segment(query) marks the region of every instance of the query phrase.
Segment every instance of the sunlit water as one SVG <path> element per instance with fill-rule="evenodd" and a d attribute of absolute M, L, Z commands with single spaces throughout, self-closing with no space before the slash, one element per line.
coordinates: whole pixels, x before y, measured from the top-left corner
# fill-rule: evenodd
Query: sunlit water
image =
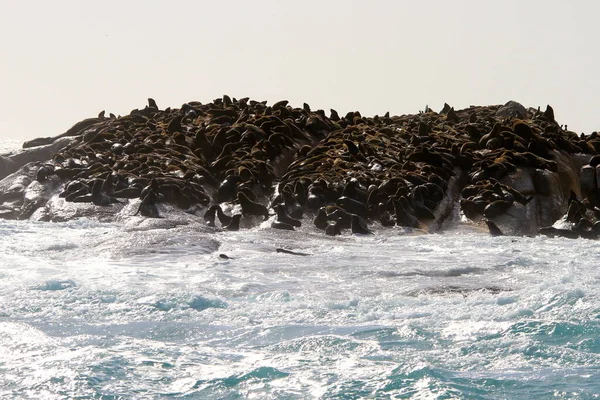
<path fill-rule="evenodd" d="M 141 218 L 128 223 L 104 224 L 83 220 L 61 223 L 0 221 L 0 398 L 15 398 L 289 398 L 482 398 L 591 398 L 600 392 L 600 281 L 598 241 L 564 239 L 497 237 L 460 230 L 434 235 L 407 235 L 396 229 L 381 231 L 374 236 L 327 237 L 307 226 L 300 232 L 283 232 L 264 227 L 223 234 L 194 223 L 181 226 L 144 224 Z M 276 253 L 278 247 L 309 254 L 305 256 Z"/>
<path fill-rule="evenodd" d="M 23 140 L 21 139 L 5 139 L 7 138 L 0 140 L 0 155 L 7 154 L 15 151 L 21 148 L 22 146 Z"/>

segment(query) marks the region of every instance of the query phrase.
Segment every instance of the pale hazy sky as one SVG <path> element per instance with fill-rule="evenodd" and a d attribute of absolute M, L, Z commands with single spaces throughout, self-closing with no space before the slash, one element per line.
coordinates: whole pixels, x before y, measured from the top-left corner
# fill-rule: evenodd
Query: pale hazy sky
<path fill-rule="evenodd" d="M 427 105 L 438 111 L 445 101 L 457 108 L 502 103 L 512 99 L 531 107 L 553 105 L 558 121 L 581 133 L 600 129 L 599 95 L 600 89 L 599 27 L 600 2 L 555 0 L 355 1 L 260 1 L 90 1 L 76 0 L 12 1 L 0 0 L 0 138 L 28 138 L 59 135 L 80 119 L 96 115 L 100 110 L 125 115 L 132 109 L 145 106 L 147 97 L 153 97 L 161 108 L 178 107 L 188 101 L 207 102 L 224 94 L 274 102 L 285 98 L 297 107 L 306 101 L 312 108 L 337 109 L 340 114 L 359 109 L 364 115 L 416 113 Z"/>

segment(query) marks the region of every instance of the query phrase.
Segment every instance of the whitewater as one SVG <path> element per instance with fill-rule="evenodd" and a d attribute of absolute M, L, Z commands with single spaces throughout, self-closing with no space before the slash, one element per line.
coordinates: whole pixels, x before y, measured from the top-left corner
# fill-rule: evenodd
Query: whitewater
<path fill-rule="evenodd" d="M 540 237 L 494 237 L 459 226 L 443 234 L 410 234 L 401 229 L 382 229 L 373 236 L 349 235 L 328 238 L 306 223 L 298 232 L 274 231 L 267 224 L 237 232 L 219 232 L 190 220 L 132 218 L 122 223 L 101 223 L 86 219 L 60 223 L 0 220 L 0 397 L 5 398 L 329 398 L 594 398 L 599 392 L 600 274 L 596 265 L 600 248 L 596 241 Z M 306 255 L 277 252 L 278 247 Z"/>

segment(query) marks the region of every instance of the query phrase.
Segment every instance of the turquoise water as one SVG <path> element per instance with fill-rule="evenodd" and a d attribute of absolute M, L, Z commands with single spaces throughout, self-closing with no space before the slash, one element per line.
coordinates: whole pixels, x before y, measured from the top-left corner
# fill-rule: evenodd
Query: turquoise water
<path fill-rule="evenodd" d="M 211 231 L 199 224 L 175 225 L 162 220 L 150 223 L 135 218 L 121 224 L 102 224 L 86 220 L 58 223 L 0 221 L 0 398 L 115 398 L 266 399 L 444 398 L 499 399 L 596 398 L 600 392 L 600 274 L 597 261 L 600 247 L 596 241 L 562 239 L 493 237 L 460 229 L 440 235 L 407 235 L 399 230 L 380 231 L 373 237 L 354 236 L 326 237 L 305 226 L 298 232 L 276 232 L 264 227 L 226 234 Z M 304 257 L 275 252 L 279 247 L 311 254 Z"/>

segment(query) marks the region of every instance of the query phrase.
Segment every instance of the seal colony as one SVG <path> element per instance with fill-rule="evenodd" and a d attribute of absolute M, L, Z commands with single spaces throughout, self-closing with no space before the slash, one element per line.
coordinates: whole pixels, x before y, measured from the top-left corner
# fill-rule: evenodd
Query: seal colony
<path fill-rule="evenodd" d="M 371 234 L 374 227 L 390 228 L 398 226 L 432 232 L 439 230 L 458 213 L 466 222 L 488 228 L 492 234 L 543 234 L 594 238 L 599 235 L 600 199 L 600 138 L 597 133 L 577 135 L 556 122 L 552 107 L 529 109 L 512 100 L 502 106 L 474 106 L 458 111 L 446 104 L 439 113 L 427 108 L 415 115 L 365 117 L 357 111 L 341 116 L 335 111 L 312 110 L 308 104 L 293 108 L 285 100 L 274 103 L 224 96 L 206 104 L 192 102 L 161 110 L 152 98 L 146 107 L 118 117 L 101 111 L 98 117 L 85 119 L 55 138 L 41 138 L 25 143 L 22 153 L 0 156 L 0 217 L 19 219 L 59 220 L 51 212 L 56 201 L 88 205 L 96 212 L 108 215 L 134 203 L 131 215 L 152 218 L 161 217 L 160 204 L 170 204 L 195 216 L 209 227 L 215 227 L 217 219 L 224 230 L 237 230 L 272 218 L 272 229 L 294 230 L 308 221 L 328 235 L 338 235 L 347 230 L 361 234 Z M 551 228 L 560 219 L 565 226 Z M 227 210 L 236 210 L 235 215 L 226 215 Z"/>

